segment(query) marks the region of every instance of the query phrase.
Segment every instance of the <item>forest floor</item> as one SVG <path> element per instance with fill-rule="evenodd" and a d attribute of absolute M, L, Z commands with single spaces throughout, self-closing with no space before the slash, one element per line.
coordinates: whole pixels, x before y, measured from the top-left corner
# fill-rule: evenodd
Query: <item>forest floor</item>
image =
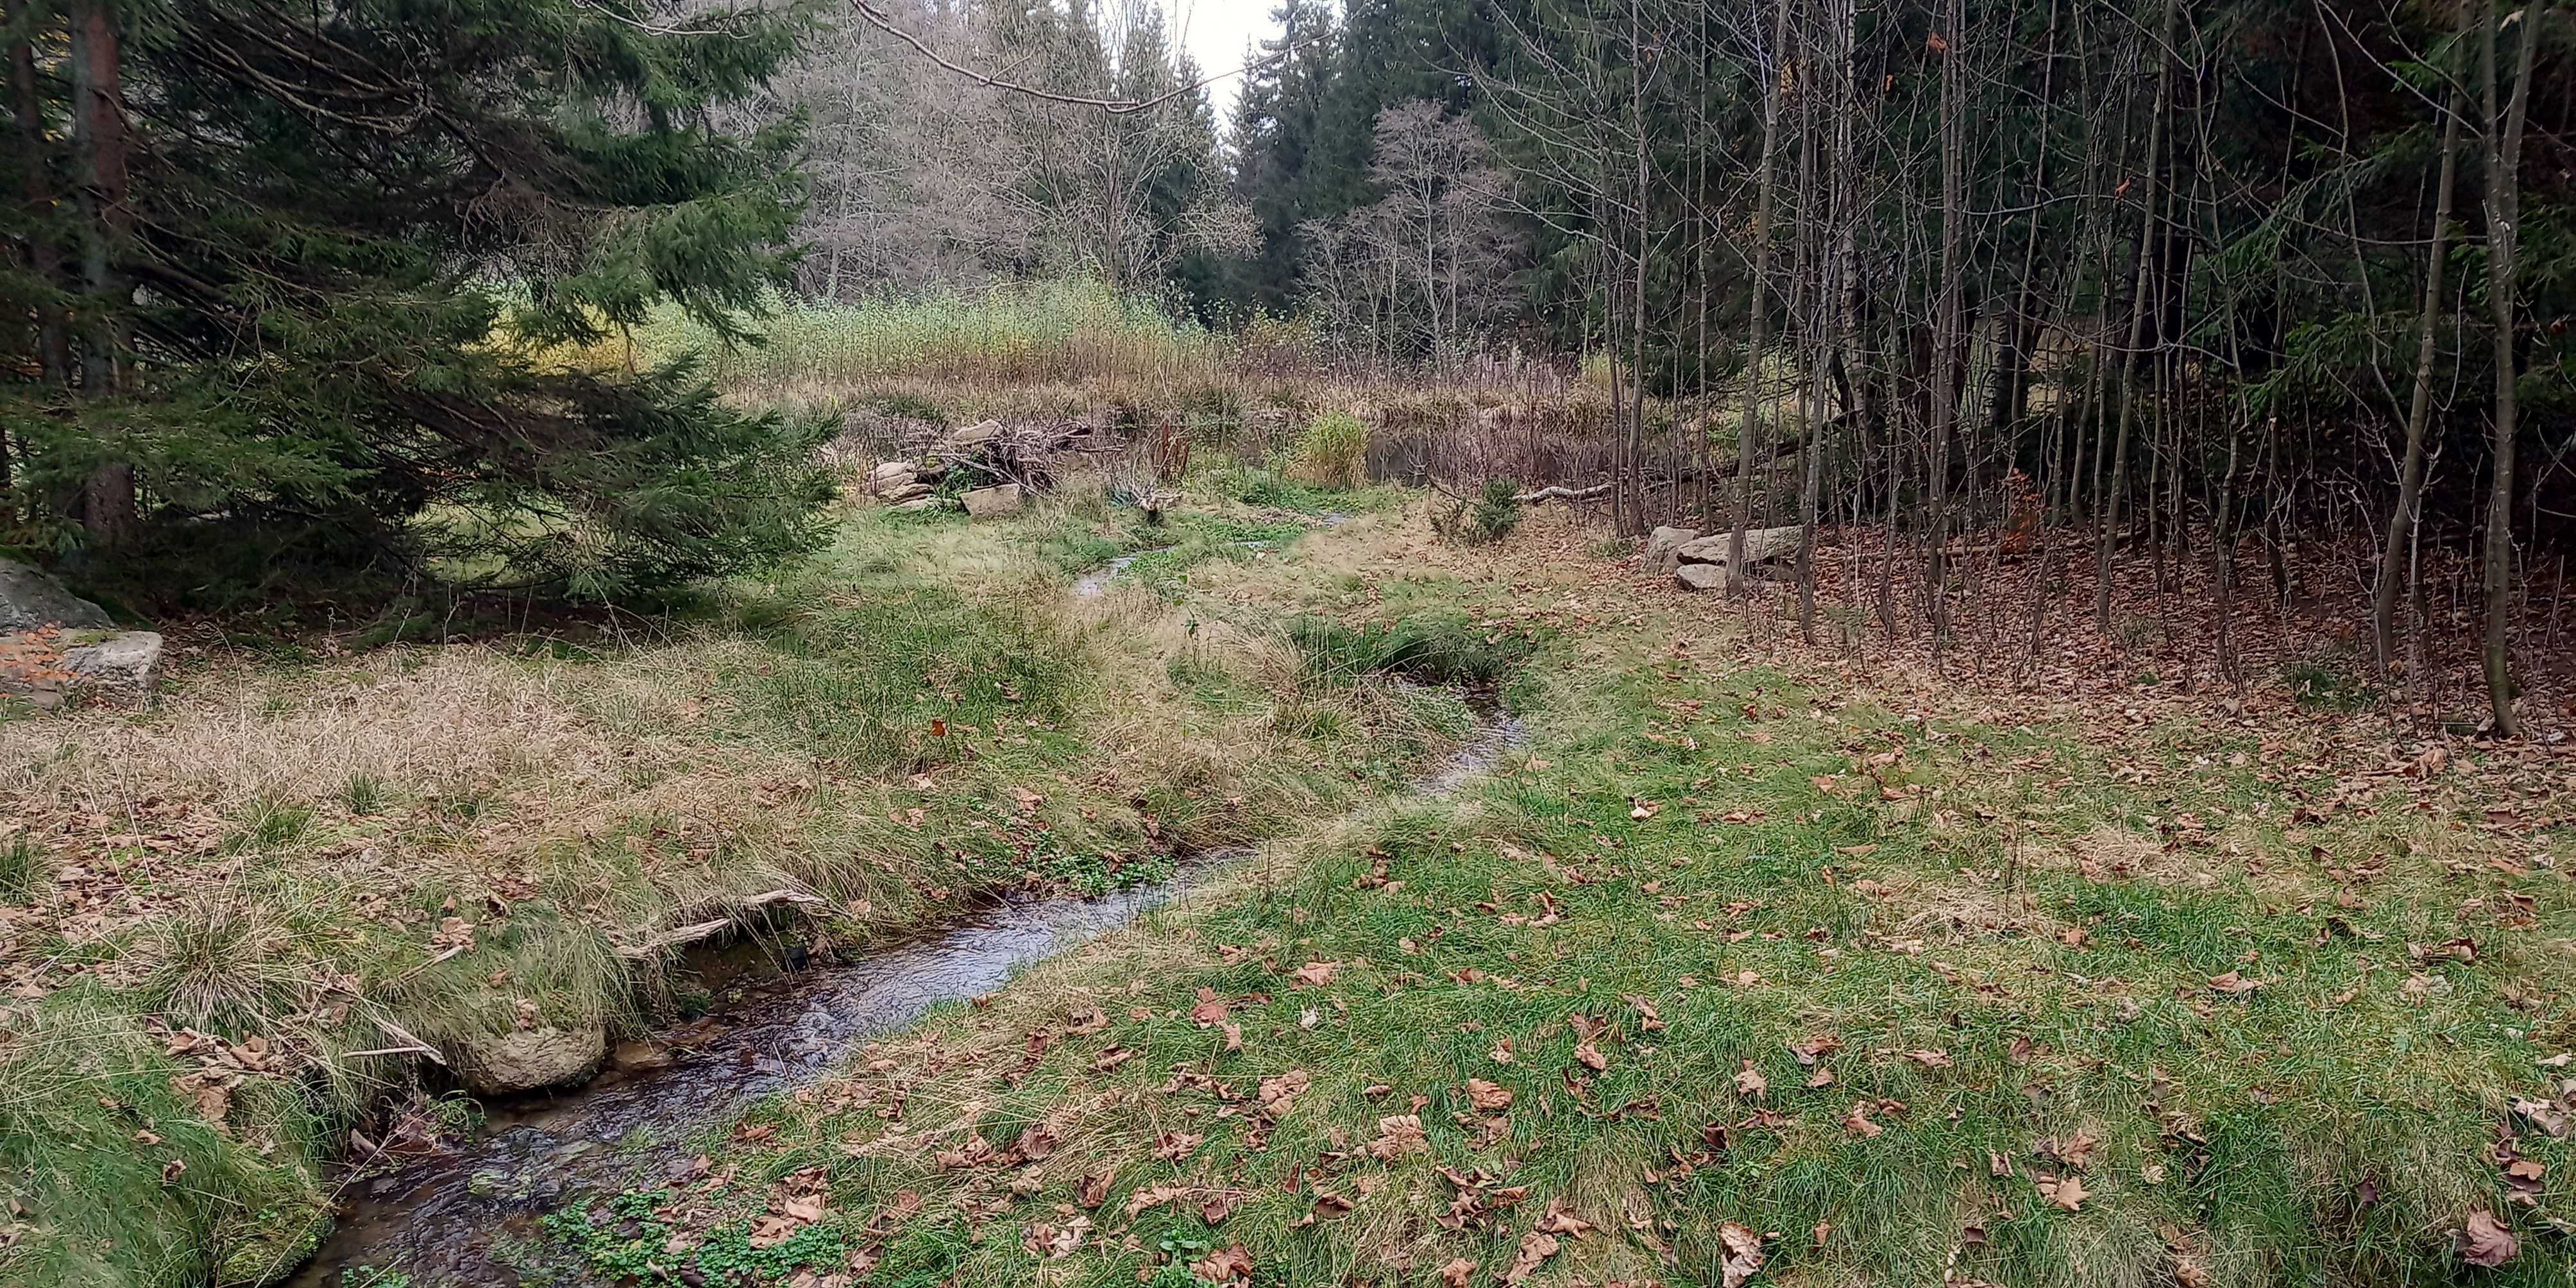
<path fill-rule="evenodd" d="M 2562 864 L 2576 764 L 2566 744 L 2483 745 L 2317 702 L 2295 676 L 2188 694 L 2139 674 L 2033 692 L 1899 655 L 1864 661 L 1747 629 L 1737 606 L 1673 593 L 1576 528 L 1541 519 L 1495 548 L 1440 545 L 1415 516 L 1313 533 L 1281 562 L 1224 566 L 1191 586 L 1187 603 L 1207 621 L 1325 613 L 1362 627 L 1462 609 L 1480 630 L 1526 634 L 1533 650 L 1506 689 L 1531 735 L 1496 771 L 1453 792 L 1401 795 L 1290 833 L 1173 906 L 854 1055 L 839 1073 L 713 1128 L 673 1179 L 553 1220 L 553 1239 L 600 1275 L 648 1282 L 1250 1284 L 1978 1283 L 2567 1282 L 2576 1223 L 2567 1132 L 2576 1104 L 2576 908 Z"/>
<path fill-rule="evenodd" d="M 0 1220 L 0 1281 L 185 1283 L 277 1273 L 311 1242 L 343 1133 L 435 1151 L 472 1123 L 400 1049 L 517 1028 L 600 1024 L 649 1047 L 658 1016 L 699 1006 L 671 936 L 716 921 L 851 955 L 1000 888 L 1096 889 L 1160 877 L 1189 852 L 1257 844 L 1165 908 L 856 1052 L 828 1076 L 709 1126 L 669 1182 L 555 1213 L 528 1262 L 651 1284 L 1540 1284 L 2437 1282 L 2565 1284 L 2576 1257 L 2575 894 L 2566 878 L 2576 746 L 2485 743 L 2330 699 L 2290 671 L 2186 689 L 2110 658 L 2017 675 L 1915 650 L 1798 645 L 1770 607 L 1678 594 L 1554 512 L 1490 547 L 1436 541 L 1423 498 L 1381 489 L 1296 510 L 1212 500 L 1157 532 L 1078 499 L 1000 526 L 857 512 L 831 556 L 789 583 L 735 593 L 695 618 L 364 650 L 204 639 L 160 710 L 0 723 L 11 853 L 30 856 L 7 909 L 0 1145 L 18 1194 Z M 1465 727 L 1457 702 L 1407 674 L 1494 679 L 1528 736 L 1488 773 L 1435 794 L 1408 785 Z M 1074 573 L 1151 552 L 1078 596 Z"/>

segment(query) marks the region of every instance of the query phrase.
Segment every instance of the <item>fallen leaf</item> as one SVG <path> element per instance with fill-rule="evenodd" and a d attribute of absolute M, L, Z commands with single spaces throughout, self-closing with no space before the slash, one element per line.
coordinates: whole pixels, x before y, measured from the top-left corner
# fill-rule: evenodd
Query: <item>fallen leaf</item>
<path fill-rule="evenodd" d="M 2240 993 L 2252 991 L 2262 986 L 2260 981 L 2244 979 L 2240 972 L 2232 970 L 2221 975 L 2210 977 L 2209 984 L 2212 990 L 2229 993 Z"/>
<path fill-rule="evenodd" d="M 1721 1264 L 1721 1288 L 1738 1288 L 1755 1274 L 1764 1263 L 1765 1259 L 1760 1237 L 1747 1227 L 1734 1221 L 1726 1221 L 1718 1229 L 1725 1255 Z"/>
<path fill-rule="evenodd" d="M 1598 1072 L 1606 1070 L 1608 1059 L 1592 1042 L 1586 1041 L 1577 1044 L 1573 1052 L 1576 1059 L 1585 1066 Z"/>
<path fill-rule="evenodd" d="M 1239 1279 L 1248 1280 L 1253 1272 L 1253 1263 L 1243 1245 L 1238 1243 L 1192 1264 L 1190 1270 L 1203 1280 L 1218 1284 L 1230 1283 Z"/>
<path fill-rule="evenodd" d="M 1479 1263 L 1463 1258 L 1456 1258 L 1442 1266 L 1438 1273 L 1444 1288 L 1469 1288 L 1470 1278 Z"/>
<path fill-rule="evenodd" d="M 1555 1254 L 1561 1246 L 1560 1241 L 1552 1235 L 1534 1229 L 1523 1237 L 1511 1261 L 1502 1274 L 1501 1281 L 1505 1284 L 1516 1284 L 1527 1278 L 1547 1258 Z"/>
<path fill-rule="evenodd" d="M 1295 1100 L 1311 1084 L 1310 1076 L 1303 1070 L 1294 1070 L 1284 1074 L 1260 1080 L 1259 1098 L 1262 1109 L 1274 1119 L 1284 1117 L 1293 1107 Z"/>
<path fill-rule="evenodd" d="M 1026 1129 L 1015 1139 L 1012 1149 L 1024 1159 L 1030 1161 L 1039 1161 L 1050 1157 L 1060 1143 L 1054 1132 L 1044 1124 L 1035 1124 Z"/>
<path fill-rule="evenodd" d="M 2513 1259 L 2519 1251 L 2519 1240 L 2490 1213 L 2480 1210 L 2470 1214 L 2463 1229 L 2454 1233 L 2454 1249 L 2463 1261 L 2473 1265 L 2490 1268 L 2500 1266 Z"/>
<path fill-rule="evenodd" d="M 1534 1227 L 1538 1232 L 1579 1237 L 1595 1228 L 1595 1224 L 1573 1216 L 1561 1196 L 1550 1200 L 1547 1208 Z"/>
<path fill-rule="evenodd" d="M 1470 1105 L 1479 1111 L 1491 1111 L 1506 1108 L 1512 1103 L 1514 1093 L 1498 1084 L 1471 1077 L 1466 1083 Z"/>
<path fill-rule="evenodd" d="M 1330 983 L 1340 963 L 1336 961 L 1314 961 L 1297 968 L 1292 977 L 1296 984 L 1319 987 Z"/>
<path fill-rule="evenodd" d="M 1429 1145 L 1418 1115 L 1385 1116 L 1379 1120 L 1380 1136 L 1366 1145 L 1367 1152 L 1381 1161 L 1389 1161 L 1405 1153 L 1428 1151 Z"/>
<path fill-rule="evenodd" d="M 1177 1185 L 1159 1184 L 1131 1192 L 1125 1206 L 1126 1215 L 1130 1221 L 1144 1211 L 1171 1201 L 1187 1193 L 1186 1189 Z"/>
<path fill-rule="evenodd" d="M 2090 1197 L 2083 1185 L 2080 1176 L 2070 1176 L 2052 1181 L 2044 1179 L 2038 1182 L 2038 1189 L 2049 1202 L 2070 1212 L 2078 1211 L 2086 1198 Z"/>
<path fill-rule="evenodd" d="M 1226 1021 L 1228 1010 L 1226 1002 L 1217 996 L 1213 989 L 1202 986 L 1197 991 L 1197 1001 L 1189 1014 L 1198 1027 L 1207 1028 Z"/>
<path fill-rule="evenodd" d="M 1166 1132 L 1158 1136 L 1155 1151 L 1157 1157 L 1167 1160 L 1177 1161 L 1190 1153 L 1205 1139 L 1204 1135 L 1179 1132 Z"/>
<path fill-rule="evenodd" d="M 1754 1068 L 1750 1059 L 1742 1060 L 1742 1069 L 1733 1079 L 1738 1092 L 1746 1098 L 1758 1101 L 1763 1098 L 1767 1089 L 1767 1080 Z"/>
<path fill-rule="evenodd" d="M 1106 1200 L 1112 1176 L 1105 1174 L 1087 1174 L 1080 1179 L 1077 1189 L 1077 1200 L 1083 1208 L 1097 1208 Z"/>
<path fill-rule="evenodd" d="M 1870 1106 L 1867 1102 L 1859 1102 L 1854 1104 L 1842 1124 L 1848 1132 L 1865 1139 L 1873 1139 L 1884 1131 L 1884 1126 L 1874 1122 L 1867 1116 Z"/>

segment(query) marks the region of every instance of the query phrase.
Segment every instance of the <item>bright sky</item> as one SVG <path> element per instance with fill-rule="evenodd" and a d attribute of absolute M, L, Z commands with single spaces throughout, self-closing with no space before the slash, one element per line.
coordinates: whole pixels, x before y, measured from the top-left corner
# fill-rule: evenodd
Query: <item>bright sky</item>
<path fill-rule="evenodd" d="M 1280 0 L 1159 0 L 1171 30 L 1198 63 L 1202 75 L 1216 75 L 1232 71 L 1245 63 L 1252 42 L 1273 37 L 1278 33 L 1270 12 Z M 1210 96 L 1220 123 L 1229 122 L 1241 77 L 1233 77 L 1210 86 Z"/>

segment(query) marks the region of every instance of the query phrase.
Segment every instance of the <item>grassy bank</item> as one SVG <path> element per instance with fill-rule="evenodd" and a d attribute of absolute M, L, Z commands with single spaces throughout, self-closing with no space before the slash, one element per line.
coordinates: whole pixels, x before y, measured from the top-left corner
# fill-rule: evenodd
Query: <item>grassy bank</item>
<path fill-rule="evenodd" d="M 1102 1284 L 1884 1283 L 2158 1284 L 2569 1282 L 2576 905 L 2556 857 L 2566 820 L 2527 825 L 2569 769 L 2546 750 L 2406 747 L 2280 693 L 2222 700 L 2014 701 L 1963 678 L 1863 671 L 1743 649 L 1713 606 L 1634 585 L 1562 530 L 1526 532 L 1500 553 L 1430 548 L 1414 528 L 1310 535 L 1302 566 L 1206 577 L 1185 604 L 1206 618 L 1324 615 L 1320 652 L 1428 614 L 1540 641 L 1510 681 L 1534 738 L 1499 771 L 1449 798 L 1402 798 L 1297 834 L 1181 905 L 1024 977 L 983 1008 L 949 1012 L 856 1055 L 841 1074 L 708 1133 L 715 1184 L 639 1193 L 554 1219 L 556 1238 L 602 1273 L 647 1282 Z"/>
<path fill-rule="evenodd" d="M 1390 683 L 1318 677 L 1283 630 L 1197 622 L 1127 575 L 1094 600 L 1071 597 L 1067 574 L 1124 553 L 1158 552 L 1165 581 L 1208 567 L 1296 560 L 1294 515 L 1227 506 L 1150 530 L 1091 496 L 1068 497 L 1007 528 L 857 511 L 828 555 L 781 582 L 725 588 L 688 612 L 417 648 L 316 633 L 245 650 L 206 634 L 185 645 L 171 692 L 149 713 L 9 711 L 0 721 L 0 1130 L 0 1282 L 48 1285 L 254 1283 L 290 1268 L 328 1225 L 324 1160 L 346 1149 L 413 1146 L 471 1126 L 473 1108 L 448 1094 L 460 1052 L 515 1031 L 641 1033 L 659 1017 L 699 1005 L 682 952 L 747 931 L 821 955 L 857 952 L 1002 888 L 1099 889 L 1161 877 L 1182 853 L 1256 840 L 1392 783 L 1456 733 L 1456 714 Z"/>

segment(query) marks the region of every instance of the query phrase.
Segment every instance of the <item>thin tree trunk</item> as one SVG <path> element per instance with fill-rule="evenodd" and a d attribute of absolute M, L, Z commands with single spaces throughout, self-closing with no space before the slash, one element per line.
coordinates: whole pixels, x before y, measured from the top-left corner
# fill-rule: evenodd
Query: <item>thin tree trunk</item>
<path fill-rule="evenodd" d="M 2495 730 L 2502 737 L 2516 737 L 2521 730 L 2513 708 L 2514 686 L 2509 669 L 2509 628 L 2511 601 L 2512 511 L 2517 404 L 2516 346 L 2514 337 L 2519 195 L 2519 159 L 2531 72 L 2546 0 L 2539 0 L 2522 10 L 2517 66 L 2509 106 L 2498 98 L 2497 45 L 2500 22 L 2493 3 L 2486 3 L 2481 46 L 2481 76 L 2485 102 L 2489 297 L 2493 315 L 2496 393 L 2493 421 L 2493 462 L 2482 564 L 2485 616 L 2482 661 Z"/>
<path fill-rule="evenodd" d="M 1744 400 L 1739 431 L 1737 509 L 1728 549 L 1728 589 L 1740 595 L 1744 589 L 1745 535 L 1751 524 L 1756 436 L 1757 392 L 1762 386 L 1768 304 L 1766 296 L 1771 265 L 1771 235 L 1775 198 L 1775 156 L 1779 110 L 1779 72 L 1785 53 L 1790 0 L 1778 0 L 1768 61 L 1760 69 L 1764 78 L 1762 141 L 1758 166 L 1754 255 Z"/>
<path fill-rule="evenodd" d="M 2149 309 L 2156 237 L 2159 158 L 2170 91 L 2171 49 L 2178 17 L 2178 0 L 2167 0 L 2164 12 L 2162 41 L 2155 54 L 2160 67 L 2143 173 L 2142 214 L 2129 332 L 2121 357 L 2121 408 L 2112 452 L 2111 477 L 2102 500 L 2096 575 L 2095 618 L 2097 629 L 2108 631 L 2115 555 L 2119 541 L 2119 509 L 2126 486 L 2127 450 L 2136 402 L 2134 364 Z"/>
<path fill-rule="evenodd" d="M 1926 587 L 1936 650 L 1948 640 L 1950 629 L 1947 558 L 1949 493 L 1949 441 L 1956 427 L 1964 341 L 1962 244 L 1966 214 L 1964 138 L 1965 128 L 1964 78 L 1965 0 L 1949 0 L 1945 23 L 1949 45 L 1942 53 L 1941 155 L 1942 163 L 1941 277 L 1935 323 L 1939 360 L 1936 368 L 1928 455 L 1929 521 Z"/>
<path fill-rule="evenodd" d="M 2390 518 L 2374 593 L 2373 632 L 2376 662 L 2384 675 L 2393 661 L 2395 614 L 2401 579 L 2400 559 L 2411 540 L 2417 522 L 2425 465 L 2425 439 L 2430 414 L 2448 226 L 2452 212 L 2457 151 L 2463 107 L 2456 87 L 2447 99 L 2437 185 L 2436 203 L 2419 326 L 2419 345 L 2396 504 Z"/>

